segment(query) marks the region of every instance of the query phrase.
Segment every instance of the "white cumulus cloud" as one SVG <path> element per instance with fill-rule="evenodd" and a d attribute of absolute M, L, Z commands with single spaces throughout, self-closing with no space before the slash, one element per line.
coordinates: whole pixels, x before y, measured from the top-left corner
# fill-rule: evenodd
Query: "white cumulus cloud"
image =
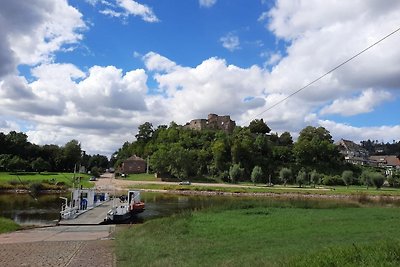
<path fill-rule="evenodd" d="M 232 52 L 236 50 L 240 49 L 240 41 L 238 36 L 232 33 L 229 33 L 219 39 L 222 44 L 222 46 Z"/>
<path fill-rule="evenodd" d="M 369 112 L 373 111 L 374 107 L 379 105 L 383 102 L 391 99 L 391 95 L 389 92 L 380 90 L 381 91 L 376 91 L 372 89 L 369 89 L 362 92 L 360 96 L 353 98 L 341 98 L 334 101 L 329 106 L 325 106 L 320 112 L 322 115 L 327 114 L 338 114 L 346 116 L 350 116 Z"/>

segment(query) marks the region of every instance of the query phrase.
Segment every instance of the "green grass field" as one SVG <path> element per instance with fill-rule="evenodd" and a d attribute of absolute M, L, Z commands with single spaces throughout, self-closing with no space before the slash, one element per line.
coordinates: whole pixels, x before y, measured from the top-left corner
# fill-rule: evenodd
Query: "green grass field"
<path fill-rule="evenodd" d="M 63 188 L 67 188 L 72 186 L 73 179 L 74 173 L 51 173 L 47 172 L 37 173 L 32 172 L 24 173 L 18 173 L 0 172 L 0 189 L 29 189 L 33 183 L 39 183 L 43 185 L 45 189 L 52 190 L 58 190 Z M 89 175 L 83 174 L 78 174 L 81 178 L 81 184 L 84 187 L 93 187 L 93 183 L 89 181 Z"/>
<path fill-rule="evenodd" d="M 0 217 L 0 233 L 3 233 L 15 231 L 20 229 L 20 226 L 13 221 L 13 220 Z"/>
<path fill-rule="evenodd" d="M 116 243 L 117 258 L 119 266 L 284 266 L 288 265 L 297 266 L 347 266 L 333 263 L 336 259 L 335 255 L 343 255 L 355 248 L 361 248 L 367 255 L 377 242 L 386 246 L 386 241 L 396 245 L 392 248 L 400 252 L 400 232 L 397 227 L 400 219 L 400 209 L 394 208 L 370 207 L 366 208 L 356 207 L 312 207 L 308 206 L 302 207 L 286 205 L 282 207 L 274 206 L 265 206 L 262 201 L 244 202 L 235 207 L 229 206 L 196 212 L 177 215 L 172 217 L 153 220 L 121 231 L 117 234 Z M 392 259 L 385 261 L 386 256 L 375 253 L 380 266 L 397 266 L 388 264 Z M 309 262 L 309 257 L 320 259 L 329 257 L 328 262 L 321 265 L 319 261 Z M 400 257 L 394 258 L 395 263 L 400 265 Z M 358 266 L 360 262 L 353 262 L 350 266 Z M 364 266 L 374 266 L 374 264 L 364 264 Z"/>

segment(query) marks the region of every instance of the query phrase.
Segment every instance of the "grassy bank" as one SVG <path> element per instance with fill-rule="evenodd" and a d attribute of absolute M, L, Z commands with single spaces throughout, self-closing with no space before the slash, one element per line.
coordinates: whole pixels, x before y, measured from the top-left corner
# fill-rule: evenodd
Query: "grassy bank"
<path fill-rule="evenodd" d="M 13 221 L 12 220 L 0 217 L 0 234 L 3 233 L 15 231 L 21 228 L 20 227 L 20 226 Z"/>
<path fill-rule="evenodd" d="M 241 193 L 267 193 L 284 194 L 289 193 L 308 194 L 331 195 L 362 195 L 385 196 L 400 196 L 400 189 L 394 188 L 383 188 L 379 189 L 362 187 L 363 186 L 354 186 L 348 187 L 340 186 L 320 187 L 316 188 L 310 187 L 286 186 L 286 187 L 278 185 L 279 186 L 268 187 L 264 185 L 252 186 L 254 185 L 240 185 L 233 187 L 227 187 L 215 185 L 210 186 L 206 185 L 194 185 L 186 186 L 188 185 L 156 184 L 136 184 L 130 188 L 141 189 L 166 190 L 183 191 L 201 191 L 218 192 Z"/>
<path fill-rule="evenodd" d="M 57 173 L 45 172 L 41 173 L 27 172 L 14 173 L 4 172 L 0 172 L 0 190 L 12 190 L 17 189 L 30 190 L 34 187 L 43 190 L 63 190 L 67 188 L 72 187 L 74 174 L 72 173 Z M 89 175 L 83 174 L 79 174 L 81 183 L 79 183 L 85 187 L 93 187 L 93 183 L 89 182 Z"/>
<path fill-rule="evenodd" d="M 326 255 L 340 255 L 352 247 L 369 249 L 374 243 L 389 240 L 397 245 L 394 249 L 399 250 L 400 233 L 397 226 L 400 216 L 400 211 L 396 208 L 325 207 L 314 208 L 309 206 L 301 207 L 287 205 L 283 207 L 273 206 L 266 207 L 261 201 L 245 201 L 237 206 L 227 206 L 203 211 L 178 215 L 173 217 L 154 220 L 122 231 L 117 236 L 117 258 L 120 266 L 261 266 L 284 266 L 290 263 L 295 266 L 316 266 L 320 264 L 292 264 L 307 259 L 311 255 L 316 258 L 321 257 L 316 255 Z M 377 255 L 379 263 L 385 264 L 385 255 Z M 400 263 L 399 257 L 396 262 Z M 336 266 L 329 264 L 325 266 Z"/>

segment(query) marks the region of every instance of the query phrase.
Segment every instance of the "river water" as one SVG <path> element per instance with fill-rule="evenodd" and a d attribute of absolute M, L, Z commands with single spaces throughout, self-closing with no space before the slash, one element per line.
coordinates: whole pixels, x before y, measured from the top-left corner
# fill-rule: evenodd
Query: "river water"
<path fill-rule="evenodd" d="M 0 217 L 4 217 L 12 219 L 17 223 L 21 225 L 53 225 L 58 221 L 60 209 L 63 201 L 60 197 L 68 197 L 68 194 L 44 194 L 40 195 L 35 198 L 28 194 L 0 194 Z M 155 218 L 168 216 L 189 210 L 201 209 L 228 203 L 237 205 L 251 198 L 239 197 L 217 196 L 189 196 L 149 193 L 142 193 L 142 199 L 146 205 L 146 210 L 142 213 L 138 215 L 137 222 L 141 222 Z M 365 203 L 362 199 L 344 200 L 337 200 L 293 198 L 282 199 L 268 198 L 256 198 L 257 201 L 262 201 L 268 206 L 294 206 L 306 208 L 316 208 L 350 206 L 371 205 L 388 206 L 399 206 L 398 201 L 390 202 L 386 201 L 375 203 Z"/>

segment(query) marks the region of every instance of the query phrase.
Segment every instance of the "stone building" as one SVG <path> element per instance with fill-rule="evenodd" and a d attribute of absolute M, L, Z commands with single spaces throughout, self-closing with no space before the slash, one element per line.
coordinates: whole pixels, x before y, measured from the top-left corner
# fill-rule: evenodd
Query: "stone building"
<path fill-rule="evenodd" d="M 231 120 L 229 115 L 223 116 L 219 116 L 215 114 L 209 114 L 207 119 L 196 119 L 192 120 L 184 126 L 186 128 L 196 130 L 222 130 L 228 133 L 232 133 L 236 125 L 235 121 Z"/>
<path fill-rule="evenodd" d="M 145 173 L 146 171 L 146 161 L 143 159 L 135 155 L 132 156 L 124 161 L 123 162 L 121 166 L 121 172 L 126 174 L 141 173 Z"/>

